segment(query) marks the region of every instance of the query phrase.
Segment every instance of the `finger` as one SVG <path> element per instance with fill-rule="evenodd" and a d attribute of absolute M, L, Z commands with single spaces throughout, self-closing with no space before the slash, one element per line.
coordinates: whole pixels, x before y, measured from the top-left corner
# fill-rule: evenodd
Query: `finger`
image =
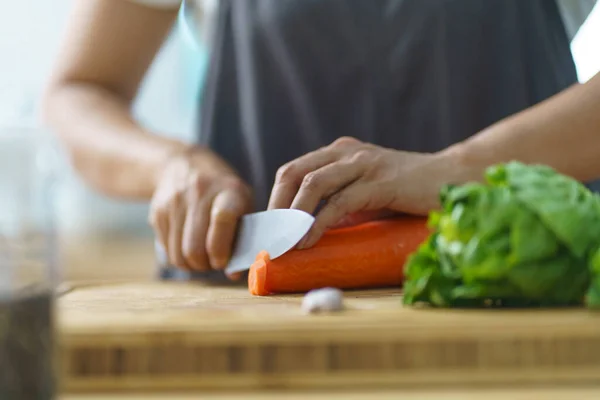
<path fill-rule="evenodd" d="M 326 204 L 317 215 L 314 223 L 306 237 L 300 243 L 298 248 L 306 248 L 310 247 L 316 243 L 327 229 L 333 226 L 345 216 L 349 214 L 358 212 L 369 208 L 369 204 L 374 191 L 368 185 L 359 180 L 329 198 Z"/>
<path fill-rule="evenodd" d="M 307 154 L 281 167 L 277 172 L 276 178 L 269 201 L 268 209 L 272 209 L 289 208 L 291 205 L 306 174 L 318 169 L 336 160 L 336 154 L 327 148 L 322 148 L 313 152 Z"/>
<path fill-rule="evenodd" d="M 210 209 L 213 197 L 206 197 L 200 200 L 198 196 L 198 200 L 190 202 L 188 213 L 183 230 L 183 239 L 182 250 L 186 261 L 190 268 L 196 271 L 206 271 L 210 270 L 210 265 L 206 251 L 205 243 L 210 219 Z"/>
<path fill-rule="evenodd" d="M 186 208 L 184 202 L 176 201 L 169 207 L 169 224 L 167 253 L 172 264 L 180 268 L 189 269 L 182 251 L 182 239 L 183 229 L 186 218 Z"/>
<path fill-rule="evenodd" d="M 339 191 L 360 177 L 364 168 L 362 164 L 346 160 L 329 164 L 315 171 L 308 173 L 305 177 L 291 205 L 292 208 L 304 211 L 312 214 L 316 209 L 320 202 L 335 193 Z"/>
<path fill-rule="evenodd" d="M 358 140 L 350 137 L 343 137 L 338 139 L 328 146 L 324 147 L 300 157 L 295 160 L 284 165 L 278 171 L 269 202 L 268 209 L 286 208 L 290 207 L 306 174 L 310 173 L 338 160 L 345 154 L 350 153 L 354 153 L 357 148 L 364 144 Z"/>
<path fill-rule="evenodd" d="M 242 215 L 249 211 L 249 195 L 245 189 L 237 188 L 229 188 L 218 193 L 213 202 L 210 214 L 210 221 L 206 241 L 206 246 L 210 262 L 213 268 L 220 269 L 224 268 L 227 264 L 230 258 L 238 222 Z"/>
<path fill-rule="evenodd" d="M 151 210 L 149 217 L 149 222 L 154 232 L 157 241 L 161 246 L 166 255 L 168 247 L 168 240 L 169 220 L 168 213 L 166 213 L 162 210 Z"/>
<path fill-rule="evenodd" d="M 335 229 L 349 227 L 359 225 L 368 222 L 387 218 L 397 214 L 397 213 L 387 209 L 382 210 L 362 211 L 357 213 L 349 214 L 345 216 L 339 221 L 334 225 L 328 229 Z"/>
<path fill-rule="evenodd" d="M 233 281 L 239 281 L 242 277 L 242 272 L 233 272 L 235 273 L 226 274 L 229 279 Z"/>
<path fill-rule="evenodd" d="M 303 180 L 306 175 L 340 159 L 342 155 L 354 149 L 362 143 L 356 139 L 344 137 L 337 140 L 330 145 L 309 153 L 300 157 L 295 160 L 284 165 L 278 171 L 269 202 L 268 209 L 289 208 L 291 205 Z"/>

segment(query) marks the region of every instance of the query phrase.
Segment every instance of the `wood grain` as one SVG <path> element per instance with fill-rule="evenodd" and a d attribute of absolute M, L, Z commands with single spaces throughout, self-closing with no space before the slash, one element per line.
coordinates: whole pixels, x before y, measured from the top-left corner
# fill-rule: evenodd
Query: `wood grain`
<path fill-rule="evenodd" d="M 301 313 L 299 296 L 251 297 L 244 287 L 215 287 L 205 284 L 148 282 L 88 285 L 68 293 L 59 300 L 60 323 L 63 334 L 65 385 L 69 391 L 179 389 L 349 388 L 400 387 L 426 388 L 452 385 L 538 383 L 597 383 L 600 376 L 600 315 L 579 309 L 519 311 L 416 310 L 402 307 L 399 292 L 394 290 L 346 293 L 348 310 L 340 314 L 308 316 Z"/>
<path fill-rule="evenodd" d="M 154 244 L 152 238 L 127 235 L 112 234 L 114 235 L 104 235 L 62 236 L 60 240 L 60 255 L 63 278 L 69 281 L 86 282 L 96 282 L 120 280 L 129 280 L 148 281 L 153 279 L 156 275 L 156 269 L 154 253 Z"/>
<path fill-rule="evenodd" d="M 61 400 L 180 400 L 278 400 L 282 399 L 291 400 L 303 400 L 307 398 L 315 400 L 461 400 L 564 400 L 568 399 L 587 400 L 596 400 L 600 398 L 600 388 L 592 388 L 554 387 L 548 388 L 530 387 L 532 388 L 508 389 L 504 388 L 484 389 L 454 389 L 414 391 L 404 390 L 347 391 L 347 390 L 332 392 L 299 392 L 294 393 L 278 391 L 255 393 L 199 393 L 193 394 L 171 393 L 158 394 L 154 393 L 131 395 L 124 393 L 111 395 L 107 394 L 97 395 L 78 395 L 66 396 Z"/>

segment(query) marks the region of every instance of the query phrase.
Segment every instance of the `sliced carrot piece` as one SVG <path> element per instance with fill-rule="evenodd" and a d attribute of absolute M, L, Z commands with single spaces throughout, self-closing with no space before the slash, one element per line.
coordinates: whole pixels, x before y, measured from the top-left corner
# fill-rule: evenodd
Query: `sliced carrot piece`
<path fill-rule="evenodd" d="M 356 226 L 332 230 L 325 233 L 318 243 L 309 249 L 299 250 L 294 249 L 272 261 L 266 252 L 261 252 L 251 266 L 248 279 L 249 290 L 251 294 L 261 296 L 279 293 L 298 293 L 325 287 L 335 287 L 341 289 L 371 288 L 401 285 L 403 280 L 403 267 L 406 259 L 429 235 L 426 218 L 414 217 L 402 217 L 393 219 L 374 221 Z"/>
<path fill-rule="evenodd" d="M 267 264 L 271 261 L 269 255 L 266 251 L 261 251 L 257 256 L 255 262 L 252 264 L 251 269 L 252 273 L 249 274 L 248 279 L 248 283 L 249 289 L 251 294 L 256 295 L 264 296 L 270 294 L 270 293 L 267 287 L 266 276 L 267 278 Z"/>

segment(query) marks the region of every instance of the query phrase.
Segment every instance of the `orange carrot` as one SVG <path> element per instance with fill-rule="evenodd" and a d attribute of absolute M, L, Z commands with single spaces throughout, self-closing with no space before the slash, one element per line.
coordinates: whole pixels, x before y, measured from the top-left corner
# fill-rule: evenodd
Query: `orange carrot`
<path fill-rule="evenodd" d="M 330 230 L 311 248 L 302 250 L 292 250 L 272 261 L 268 253 L 263 251 L 256 258 L 250 269 L 248 280 L 249 290 L 253 295 L 266 295 L 280 293 L 297 293 L 325 287 L 335 287 L 341 289 L 369 288 L 401 285 L 403 278 L 403 266 L 407 258 L 429 235 L 426 218 L 408 217 L 369 222 L 357 226 Z"/>

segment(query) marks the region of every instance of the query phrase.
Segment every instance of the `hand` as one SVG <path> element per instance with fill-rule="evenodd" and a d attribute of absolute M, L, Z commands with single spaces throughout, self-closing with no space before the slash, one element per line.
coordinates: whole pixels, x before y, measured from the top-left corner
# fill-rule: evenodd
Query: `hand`
<path fill-rule="evenodd" d="M 159 240 L 164 247 L 170 261 L 173 265 L 189 270 L 202 271 L 224 268 L 229 259 L 238 221 L 243 214 L 251 211 L 251 191 L 225 162 L 207 149 L 193 148 L 170 159 L 160 177 L 151 202 L 149 220 Z"/>
<path fill-rule="evenodd" d="M 302 210 L 312 214 L 320 206 L 314 225 L 298 247 L 303 248 L 312 246 L 321 236 L 326 229 L 339 225 L 349 219 L 364 222 L 365 218 L 375 218 L 384 213 L 397 212 L 424 215 L 439 205 L 438 193 L 440 188 L 448 177 L 446 172 L 452 170 L 441 155 L 405 152 L 383 148 L 351 138 L 340 138 L 330 145 L 303 156 L 281 167 L 278 171 L 268 208 L 292 208 Z"/>

